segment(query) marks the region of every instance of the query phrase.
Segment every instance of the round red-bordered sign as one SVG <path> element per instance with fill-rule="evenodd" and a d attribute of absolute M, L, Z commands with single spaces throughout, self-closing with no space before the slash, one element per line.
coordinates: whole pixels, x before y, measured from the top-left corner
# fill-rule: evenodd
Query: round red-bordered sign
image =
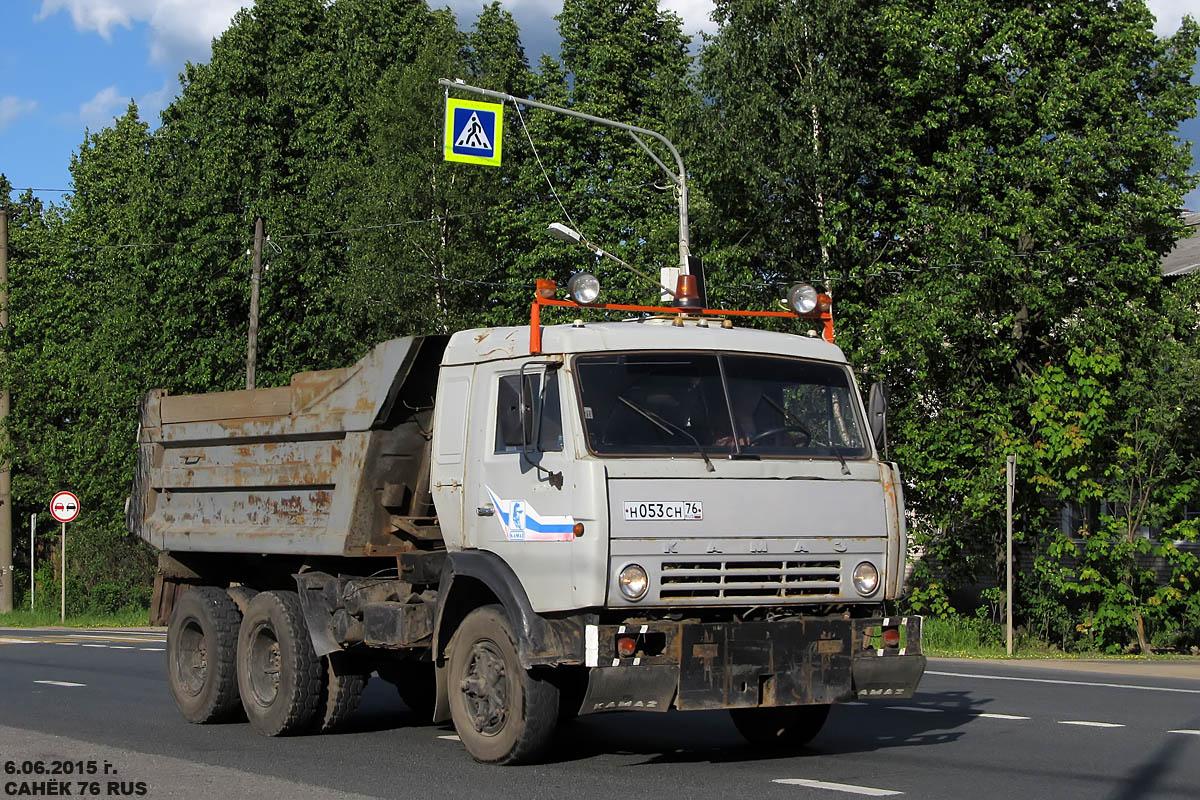
<path fill-rule="evenodd" d="M 62 491 L 55 494 L 50 503 L 50 510 L 54 519 L 61 523 L 67 523 L 73 521 L 79 513 L 79 500 L 74 494 L 68 491 Z"/>

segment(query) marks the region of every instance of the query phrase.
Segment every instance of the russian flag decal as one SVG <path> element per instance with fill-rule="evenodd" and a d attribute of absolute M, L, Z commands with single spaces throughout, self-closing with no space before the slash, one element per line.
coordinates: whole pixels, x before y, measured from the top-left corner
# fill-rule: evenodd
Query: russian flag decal
<path fill-rule="evenodd" d="M 570 516 L 541 516 L 526 500 L 502 500 L 489 487 L 485 487 L 497 512 L 497 516 L 507 539 L 511 541 L 573 541 L 575 537 L 574 530 L 575 520 Z"/>

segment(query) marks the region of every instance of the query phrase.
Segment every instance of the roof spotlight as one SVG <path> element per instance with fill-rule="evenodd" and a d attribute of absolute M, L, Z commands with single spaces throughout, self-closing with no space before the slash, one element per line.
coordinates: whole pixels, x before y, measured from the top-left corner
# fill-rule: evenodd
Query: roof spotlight
<path fill-rule="evenodd" d="M 796 313 L 802 315 L 808 314 L 816 309 L 819 301 L 818 292 L 810 285 L 803 283 L 797 283 L 790 288 L 787 295 L 787 305 Z"/>
<path fill-rule="evenodd" d="M 577 303 L 584 305 L 595 303 L 600 293 L 600 283 L 596 276 L 586 272 L 582 272 L 571 276 L 567 284 L 567 291 L 570 297 Z"/>

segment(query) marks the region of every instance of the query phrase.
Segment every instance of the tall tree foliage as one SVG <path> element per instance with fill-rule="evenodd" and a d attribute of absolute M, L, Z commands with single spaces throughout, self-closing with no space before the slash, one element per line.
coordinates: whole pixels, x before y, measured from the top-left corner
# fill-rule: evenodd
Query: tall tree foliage
<path fill-rule="evenodd" d="M 881 43 L 867 22 L 880 11 L 877 0 L 836 0 L 820 4 L 780 2 L 776 0 L 734 0 L 716 3 L 714 18 L 721 27 L 703 49 L 695 82 L 706 103 L 684 129 L 689 145 L 689 161 L 699 174 L 697 236 L 709 261 L 714 292 L 738 303 L 762 303 L 775 289 L 765 284 L 802 278 L 817 281 L 880 258 L 880 246 L 864 213 L 865 199 L 876 183 L 879 158 L 891 138 L 882 118 L 888 92 L 876 77 Z"/>
<path fill-rule="evenodd" d="M 259 340 L 259 385 L 279 384 L 293 371 L 347 364 L 380 338 L 524 320 L 534 279 L 598 270 L 610 299 L 652 300 L 658 292 L 618 269 L 544 235 L 549 221 L 572 222 L 590 239 L 650 274 L 676 262 L 677 207 L 671 182 L 626 133 L 544 112 L 506 107 L 505 165 L 497 169 L 441 162 L 443 76 L 662 131 L 680 146 L 690 170 L 693 251 L 705 256 L 714 304 L 771 304 L 791 279 L 818 280 L 834 293 L 840 340 L 861 372 L 892 386 L 892 455 L 903 464 L 921 546 L 960 580 L 989 574 L 998 566 L 1004 455 L 1015 451 L 1021 463 L 1019 524 L 1039 560 L 1021 599 L 1025 614 L 1047 634 L 1120 645 L 1168 640 L 1185 616 L 1200 637 L 1196 558 L 1172 543 L 1190 531 L 1171 524 L 1195 494 L 1197 319 L 1196 281 L 1161 282 L 1156 263 L 1178 232 L 1177 204 L 1193 184 L 1188 151 L 1171 132 L 1196 110 L 1197 88 L 1190 84 L 1200 32 L 1190 19 L 1174 37 L 1157 39 L 1143 2 L 1022 4 L 918 0 L 833 0 L 825 4 L 719 0 L 716 31 L 693 64 L 679 19 L 650 0 L 566 0 L 558 18 L 562 53 L 530 70 L 513 18 L 493 2 L 468 27 L 419 0 L 258 0 L 215 41 L 211 62 L 186 66 L 179 95 L 153 133 L 132 108 L 111 127 L 87 136 L 71 166 L 77 192 L 63 207 L 43 208 L 29 195 L 14 204 L 11 324 L 6 334 L 17 511 L 40 510 L 47 487 L 74 484 L 91 510 L 76 526 L 85 548 L 71 575 L 113 604 L 145 576 L 146 553 L 120 531 L 137 396 L 152 385 L 178 392 L 239 388 L 245 366 L 251 232 L 260 215 L 268 230 Z M 922 608 L 947 609 L 946 589 L 925 574 L 912 603 Z M 1172 565 L 1167 583 L 1139 568 L 1139 557 L 1155 554 Z M 1066 503 L 1083 511 L 1070 537 L 1060 535 L 1056 513 Z"/>
<path fill-rule="evenodd" d="M 1128 427 L 1134 420 L 1165 420 L 1156 405 L 1154 379 L 1170 349 L 1158 260 L 1178 230 L 1177 206 L 1191 185 L 1188 151 L 1171 132 L 1195 112 L 1197 89 L 1190 84 L 1198 38 L 1190 19 L 1175 37 L 1156 39 L 1144 3 L 1057 3 L 1037 8 L 1005 3 L 841 2 L 816 6 L 749 0 L 718 3 L 721 31 L 704 51 L 698 86 L 711 101 L 700 142 L 718 142 L 706 160 L 706 187 L 723 221 L 741 223 L 714 237 L 714 247 L 751 280 L 824 275 L 837 297 L 842 341 L 861 368 L 890 379 L 894 412 L 892 445 L 912 484 L 908 495 L 925 548 L 965 578 L 992 573 L 1001 550 L 1003 456 L 1017 451 L 1023 464 L 1022 525 L 1030 534 L 1049 536 L 1062 503 L 1115 499 Z M 917 600 L 944 609 L 935 586 Z M 733 147 L 738 157 L 723 160 L 721 150 Z"/>

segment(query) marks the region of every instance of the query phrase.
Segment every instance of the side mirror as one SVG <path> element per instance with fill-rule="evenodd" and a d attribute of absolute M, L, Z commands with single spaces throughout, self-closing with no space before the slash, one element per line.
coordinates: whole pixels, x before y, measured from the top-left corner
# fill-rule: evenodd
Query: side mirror
<path fill-rule="evenodd" d="M 878 448 L 882 446 L 886 432 L 886 423 L 888 399 L 886 389 L 882 383 L 876 382 L 870 389 L 869 396 L 868 415 L 872 438 Z"/>

